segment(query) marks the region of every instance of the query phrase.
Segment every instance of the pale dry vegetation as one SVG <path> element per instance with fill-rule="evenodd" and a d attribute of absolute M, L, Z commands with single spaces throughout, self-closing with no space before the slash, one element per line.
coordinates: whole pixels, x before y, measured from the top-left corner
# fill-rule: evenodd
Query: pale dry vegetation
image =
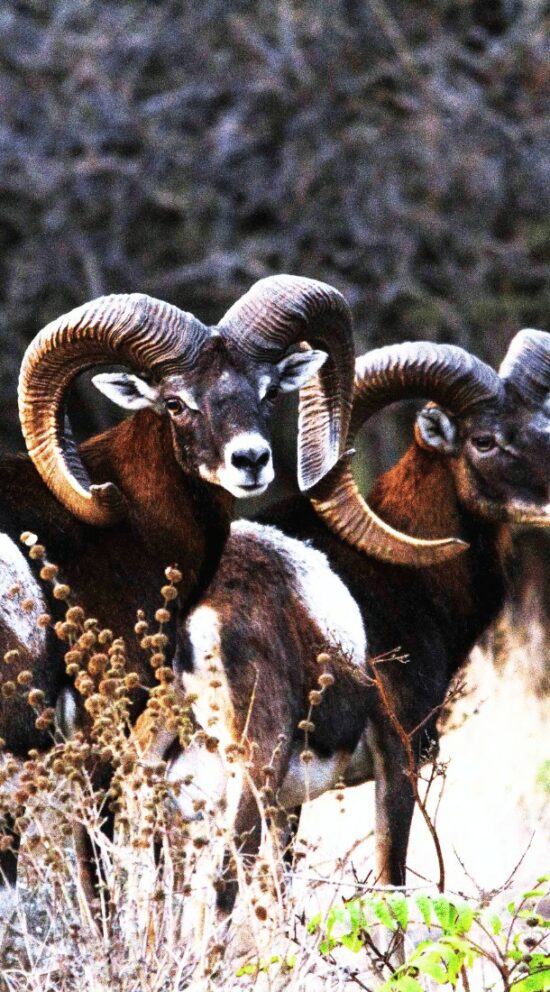
<path fill-rule="evenodd" d="M 431 781 L 427 807 L 445 857 L 445 893 L 441 893 L 433 844 L 422 816 L 414 823 L 407 894 L 378 888 L 373 869 L 373 787 L 331 793 L 306 807 L 292 869 L 282 867 L 282 834 L 272 826 L 274 814 L 269 790 L 256 793 L 263 812 L 263 846 L 257 862 L 244 864 L 230 831 L 224 804 L 210 799 L 207 782 L 196 783 L 196 821 L 183 823 L 166 783 L 164 763 L 150 760 L 129 726 L 130 697 L 138 679 L 128 668 L 123 642 L 79 609 L 40 545 L 28 534 L 25 541 L 66 610 L 65 620 L 56 624 L 56 634 L 64 643 L 66 668 L 80 694 L 89 723 L 68 740 L 57 737 L 48 755 L 32 752 L 24 764 L 4 755 L 0 797 L 2 813 L 15 818 L 15 832 L 22 837 L 18 889 L 3 896 L 2 983 L 7 992 L 63 992 L 77 988 L 83 992 L 177 992 L 181 990 L 286 989 L 290 992 L 382 987 L 398 992 L 451 987 L 444 979 L 462 959 L 437 964 L 437 950 L 469 941 L 473 947 L 455 975 L 459 988 L 528 992 L 544 989 L 536 956 L 547 955 L 545 919 L 550 913 L 547 881 L 522 901 L 550 860 L 546 739 L 543 731 L 549 703 L 524 685 L 525 649 L 509 631 L 498 640 L 508 659 L 498 673 L 487 653 L 476 652 L 467 683 L 445 716 L 447 729 L 435 770 L 422 772 L 420 794 Z M 164 655 L 166 625 L 180 574 L 169 567 L 154 622 L 138 616 L 135 630 L 155 672 L 157 686 L 148 693 L 147 725 L 177 729 L 183 746 L 192 740 L 209 752 L 218 743 L 193 723 L 188 700 L 182 699 Z M 9 652 L 4 667 L 2 693 L 26 695 L 40 726 L 52 725 L 54 716 L 26 673 L 11 681 Z M 232 851 L 241 891 L 231 920 L 221 918 L 215 904 L 227 848 Z M 102 872 L 99 887 L 90 892 L 88 876 L 80 873 L 75 851 L 86 830 Z M 387 951 L 398 938 L 419 963 L 391 978 L 397 960 Z M 430 938 L 431 971 L 423 973 L 422 942 Z M 116 815 L 112 837 L 100 828 L 108 808 Z M 228 757 L 236 766 L 247 759 L 244 743 Z M 109 781 L 97 768 L 113 772 Z M 6 830 L 2 845 L 12 843 Z"/>

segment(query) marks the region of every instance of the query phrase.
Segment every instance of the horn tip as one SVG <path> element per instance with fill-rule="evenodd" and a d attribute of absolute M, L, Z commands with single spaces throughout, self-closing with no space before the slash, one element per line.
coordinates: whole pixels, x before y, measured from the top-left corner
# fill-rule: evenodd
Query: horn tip
<path fill-rule="evenodd" d="M 92 502 L 105 517 L 107 523 L 113 523 L 118 521 L 126 515 L 126 508 L 124 499 L 119 489 L 111 482 L 100 484 L 94 484 L 90 486 L 90 495 Z"/>

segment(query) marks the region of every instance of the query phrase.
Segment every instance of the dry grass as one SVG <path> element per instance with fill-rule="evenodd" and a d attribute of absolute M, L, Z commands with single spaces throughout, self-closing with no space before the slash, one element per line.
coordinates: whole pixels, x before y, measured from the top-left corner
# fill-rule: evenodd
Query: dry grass
<path fill-rule="evenodd" d="M 22 767 L 5 755 L 0 788 L 1 811 L 15 815 L 22 842 L 18 890 L 4 895 L 0 988 L 10 992 L 180 992 L 227 992 L 246 988 L 298 991 L 374 989 L 390 976 L 389 964 L 374 968 L 372 953 L 335 948 L 329 955 L 320 952 L 322 929 L 310 933 L 306 924 L 320 912 L 322 919 L 345 900 L 372 890 L 373 819 L 374 803 L 372 785 L 326 796 L 305 807 L 293 872 L 282 870 L 280 835 L 263 819 L 263 845 L 254 867 L 244 865 L 234 845 L 225 805 L 207 796 L 196 804 L 197 820 L 185 824 L 178 815 L 166 784 L 164 763 L 149 759 L 128 724 L 129 694 L 136 680 L 128 668 L 123 643 L 76 608 L 39 546 L 31 541 L 33 553 L 68 606 L 65 624 L 57 625 L 57 635 L 67 642 L 66 660 L 91 722 L 87 731 L 56 742 L 47 756 L 32 754 Z M 547 735 L 548 701 L 530 694 L 524 681 L 525 647 L 509 649 L 506 667 L 498 672 L 478 650 L 469 669 L 469 692 L 454 708 L 441 750 L 446 772 L 432 792 L 430 809 L 445 854 L 448 891 L 499 911 L 513 894 L 527 889 L 550 864 Z M 154 628 L 138 617 L 137 630 L 157 675 L 158 686 L 150 692 L 147 715 L 150 723 L 175 730 L 184 744 L 198 737 L 189 714 L 189 700 L 181 700 L 163 656 L 165 625 L 178 575 L 169 570 Z M 409 861 L 411 889 L 435 891 L 436 862 L 424 821 L 414 823 Z M 240 885 L 236 907 L 230 920 L 221 916 L 214 901 L 226 850 L 233 853 Z M 80 842 L 85 829 L 101 867 L 102 882 L 90 901 L 86 876 L 79 872 L 73 841 Z M 471 972 L 468 989 L 504 988 L 486 963 Z M 49 718 L 26 677 L 15 691 L 31 694 L 39 721 Z M 427 935 L 426 927 L 415 926 L 406 933 L 406 952 Z M 112 838 L 101 828 L 108 809 L 116 815 Z M 101 785 L 96 768 L 112 768 L 112 781 Z M 247 774 L 236 758 L 235 774 Z"/>

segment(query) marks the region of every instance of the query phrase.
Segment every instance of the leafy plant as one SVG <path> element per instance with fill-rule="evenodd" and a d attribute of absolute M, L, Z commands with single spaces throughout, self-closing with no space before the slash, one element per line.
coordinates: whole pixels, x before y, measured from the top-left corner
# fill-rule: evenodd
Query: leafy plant
<path fill-rule="evenodd" d="M 536 887 L 523 893 L 519 901 L 510 901 L 502 912 L 495 912 L 493 908 L 452 899 L 440 894 L 419 893 L 414 896 L 384 892 L 361 895 L 332 906 L 325 919 L 319 914 L 309 921 L 308 932 L 321 934 L 320 953 L 327 956 L 340 947 L 356 953 L 364 950 L 391 971 L 389 955 L 383 949 L 379 936 L 380 924 L 394 941 L 397 935 L 413 945 L 403 964 L 391 973 L 382 987 L 382 992 L 423 992 L 427 981 L 443 987 L 458 988 L 460 981 L 466 990 L 470 988 L 468 974 L 477 962 L 482 962 L 495 972 L 495 983 L 490 987 L 505 992 L 541 992 L 550 989 L 550 950 L 549 941 L 550 921 L 537 911 L 538 900 L 548 896 L 550 875 L 537 878 Z M 418 927 L 428 928 L 426 938 L 418 941 Z"/>

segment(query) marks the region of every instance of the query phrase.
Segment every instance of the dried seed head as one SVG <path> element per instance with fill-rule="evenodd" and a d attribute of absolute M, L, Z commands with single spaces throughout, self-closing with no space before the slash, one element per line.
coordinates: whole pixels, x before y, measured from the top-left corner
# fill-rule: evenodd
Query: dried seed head
<path fill-rule="evenodd" d="M 318 706 L 322 701 L 322 693 L 317 690 L 311 690 L 308 695 L 308 699 L 311 706 Z"/>
<path fill-rule="evenodd" d="M 155 673 L 156 678 L 160 681 L 165 682 L 172 682 L 175 678 L 173 670 L 170 667 L 164 666 L 157 669 Z"/>
<path fill-rule="evenodd" d="M 29 531 L 24 531 L 20 536 L 20 541 L 28 547 L 32 547 L 36 544 L 38 540 L 37 536 L 33 533 Z"/>
<path fill-rule="evenodd" d="M 174 586 L 170 585 L 166 585 L 161 588 L 161 594 L 166 601 L 171 601 L 177 598 L 178 594 L 177 590 Z"/>
<path fill-rule="evenodd" d="M 32 672 L 28 670 L 24 670 L 19 673 L 17 677 L 17 683 L 21 686 L 26 687 L 30 685 L 33 680 L 33 676 Z"/>
<path fill-rule="evenodd" d="M 41 544 L 37 543 L 30 548 L 29 554 L 29 558 L 35 560 L 39 560 L 45 557 L 46 551 L 45 547 Z"/>
<path fill-rule="evenodd" d="M 316 661 L 320 665 L 326 665 L 330 663 L 331 659 L 330 655 L 326 652 L 322 652 L 317 655 Z"/>
<path fill-rule="evenodd" d="M 124 681 L 125 687 L 130 690 L 136 688 L 140 682 L 138 674 L 134 672 L 130 672 L 125 676 Z"/>
<path fill-rule="evenodd" d="M 29 613 L 33 611 L 35 604 L 33 600 L 29 598 L 26 598 L 22 601 L 21 606 L 24 611 Z"/>
<path fill-rule="evenodd" d="M 152 644 L 155 648 L 162 649 L 168 645 L 168 637 L 164 634 L 159 632 L 151 636 Z"/>
<path fill-rule="evenodd" d="M 85 631 L 92 630 L 96 630 L 99 625 L 98 620 L 92 617 L 85 619 L 83 625 Z"/>
<path fill-rule="evenodd" d="M 183 577 L 181 572 L 176 566 L 170 566 L 165 569 L 165 575 L 169 582 L 177 583 L 181 582 Z"/>
<path fill-rule="evenodd" d="M 88 671 L 91 676 L 96 676 L 102 673 L 108 664 L 108 659 L 107 655 L 100 653 L 95 653 L 90 659 L 87 666 Z"/>
<path fill-rule="evenodd" d="M 16 684 L 12 681 L 7 681 L 2 684 L 1 689 L 2 696 L 6 698 L 12 697 L 16 691 Z"/>
<path fill-rule="evenodd" d="M 112 641 L 113 638 L 113 634 L 111 630 L 107 628 L 105 628 L 99 631 L 98 640 L 101 645 L 104 645 Z"/>
<path fill-rule="evenodd" d="M 314 760 L 314 753 L 310 750 L 303 750 L 300 754 L 300 759 L 303 763 L 307 764 Z"/>
<path fill-rule="evenodd" d="M 39 628 L 47 628 L 49 625 L 52 619 L 50 615 L 46 613 L 42 613 L 36 618 L 36 623 Z"/>
<path fill-rule="evenodd" d="M 99 685 L 99 693 L 104 696 L 114 697 L 115 693 L 119 686 L 118 679 L 108 678 L 102 680 Z"/>
<path fill-rule="evenodd" d="M 170 611 L 165 608 L 159 608 L 155 613 L 155 619 L 160 623 L 165 623 L 169 622 L 170 618 Z"/>
<path fill-rule="evenodd" d="M 298 729 L 304 732 L 309 733 L 313 733 L 315 729 L 315 725 L 312 721 L 306 720 L 301 720 L 298 725 Z"/>
<path fill-rule="evenodd" d="M 82 663 L 83 657 L 82 652 L 73 648 L 65 653 L 65 662 L 71 664 L 76 664 L 78 665 Z"/>
<path fill-rule="evenodd" d="M 39 574 L 41 579 L 45 581 L 53 581 L 56 577 L 59 570 L 57 565 L 50 563 L 45 563 L 41 569 Z"/>
<path fill-rule="evenodd" d="M 318 679 L 318 683 L 322 688 L 326 688 L 332 686 L 335 681 L 334 677 L 330 672 L 325 672 L 320 675 Z"/>
<path fill-rule="evenodd" d="M 19 660 L 19 652 L 16 648 L 8 651 L 4 655 L 4 661 L 6 664 L 10 664 Z"/>
<path fill-rule="evenodd" d="M 150 660 L 149 658 L 151 667 L 156 668 L 164 665 L 166 659 L 164 653 L 158 652 L 151 655 Z"/>
<path fill-rule="evenodd" d="M 141 637 L 145 634 L 148 629 L 148 624 L 145 620 L 140 620 L 135 624 L 134 629 L 137 636 Z"/>
<path fill-rule="evenodd" d="M 54 586 L 53 593 L 54 598 L 58 600 L 65 600 L 69 597 L 71 592 L 70 588 L 67 584 L 59 583 Z"/>
<path fill-rule="evenodd" d="M 68 640 L 73 637 L 78 633 L 78 627 L 74 623 L 65 621 L 55 625 L 57 636 L 62 640 Z"/>
<path fill-rule="evenodd" d="M 83 695 L 88 695 L 94 691 L 95 687 L 94 682 L 86 672 L 80 671 L 75 680 L 75 688 Z"/>
<path fill-rule="evenodd" d="M 80 635 L 78 642 L 79 647 L 85 650 L 89 650 L 95 645 L 96 641 L 96 635 L 91 631 L 89 630 Z"/>
<path fill-rule="evenodd" d="M 59 640 L 66 640 L 65 629 L 65 623 L 62 621 L 57 621 L 54 625 L 54 630 L 56 635 Z"/>
<path fill-rule="evenodd" d="M 73 606 L 68 608 L 65 615 L 66 621 L 73 624 L 80 624 L 83 622 L 85 614 L 83 609 L 78 606 Z"/>

